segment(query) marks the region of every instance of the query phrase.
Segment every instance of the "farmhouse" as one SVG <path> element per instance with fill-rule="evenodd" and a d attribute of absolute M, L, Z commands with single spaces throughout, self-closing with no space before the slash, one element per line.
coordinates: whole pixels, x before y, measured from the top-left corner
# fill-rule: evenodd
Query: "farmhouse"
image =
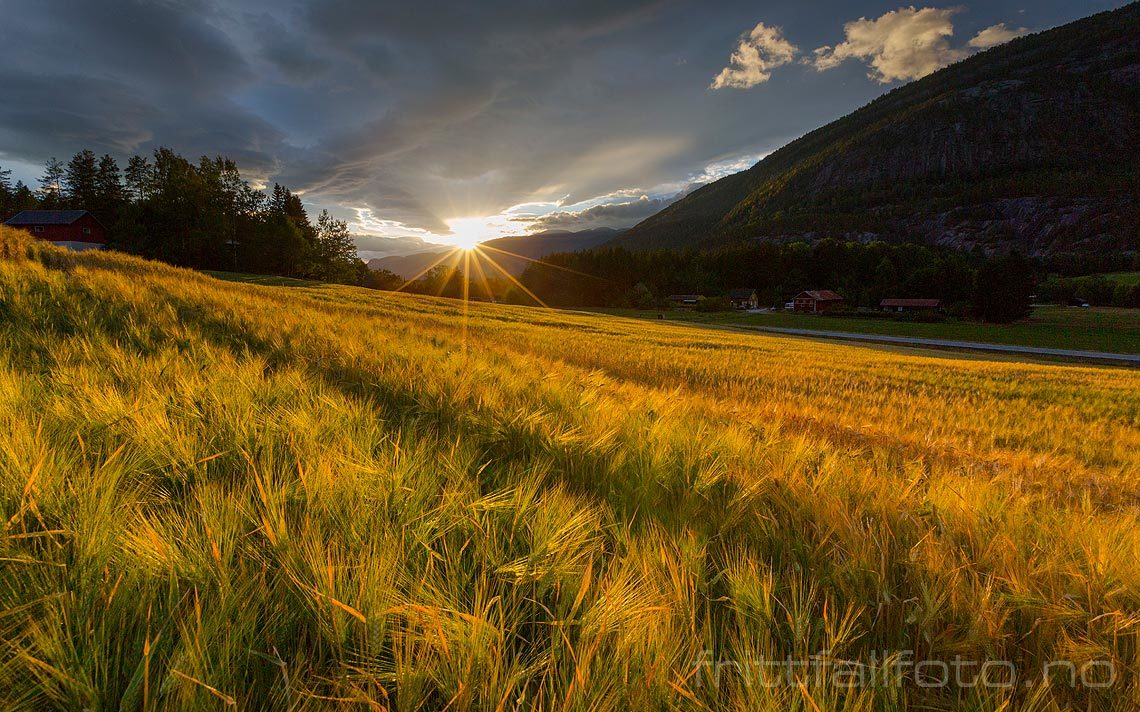
<path fill-rule="evenodd" d="M 680 308 L 694 308 L 704 297 L 701 295 L 685 294 L 668 295 L 667 300 L 672 306 Z"/>
<path fill-rule="evenodd" d="M 817 313 L 827 311 L 842 304 L 844 298 L 836 292 L 829 290 L 811 290 L 802 292 L 795 296 L 793 300 L 794 310 L 798 312 L 804 312 Z"/>
<path fill-rule="evenodd" d="M 905 312 L 928 311 L 937 311 L 941 306 L 941 301 L 937 299 L 927 299 L 889 298 L 883 299 L 880 303 L 880 308 L 884 311 Z"/>
<path fill-rule="evenodd" d="M 727 292 L 726 297 L 733 305 L 736 309 L 756 309 L 758 306 L 758 299 L 756 291 L 751 289 L 741 288 L 743 289 L 732 289 Z"/>
<path fill-rule="evenodd" d="M 4 223 L 9 226 L 23 229 L 31 233 L 34 237 L 76 250 L 101 249 L 107 243 L 105 227 L 87 210 L 26 210 L 19 212 Z"/>

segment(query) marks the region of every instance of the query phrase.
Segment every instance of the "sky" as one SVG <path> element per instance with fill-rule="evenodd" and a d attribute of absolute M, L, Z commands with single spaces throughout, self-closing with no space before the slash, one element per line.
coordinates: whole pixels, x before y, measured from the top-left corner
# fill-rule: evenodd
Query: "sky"
<path fill-rule="evenodd" d="M 282 183 L 301 195 L 310 210 L 326 209 L 349 222 L 362 258 L 416 251 L 426 246 L 542 231 L 631 226 L 703 183 L 749 167 L 766 154 L 897 86 L 996 44 L 1125 4 L 1119 1 L 967 0 L 943 4 L 777 0 L 726 1 L 676 0 L 465 1 L 307 0 L 0 0 L 0 165 L 33 186 L 49 156 L 65 159 L 83 147 L 124 159 L 166 145 L 188 156 L 228 154 L 254 184 Z"/>

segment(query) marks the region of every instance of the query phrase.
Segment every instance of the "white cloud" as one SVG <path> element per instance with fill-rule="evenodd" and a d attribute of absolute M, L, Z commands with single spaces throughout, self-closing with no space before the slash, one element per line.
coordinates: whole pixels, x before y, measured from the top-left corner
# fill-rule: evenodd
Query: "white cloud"
<path fill-rule="evenodd" d="M 916 8 L 912 6 L 891 11 L 874 20 L 864 18 L 844 24 L 845 41 L 833 47 L 827 46 L 816 49 L 812 64 L 820 71 L 832 68 L 849 59 L 867 60 L 871 67 L 870 77 L 882 83 L 921 78 L 944 66 L 967 56 L 968 51 L 952 48 L 948 40 L 953 34 L 952 17 L 960 8 Z"/>
<path fill-rule="evenodd" d="M 763 23 L 758 23 L 751 32 L 741 37 L 740 41 L 730 57 L 729 65 L 722 69 L 710 85 L 710 89 L 734 88 L 739 89 L 746 89 L 768 81 L 771 76 L 771 70 L 791 62 L 799 51 L 797 47 L 783 37 L 781 27 L 768 27 Z"/>
<path fill-rule="evenodd" d="M 603 227 L 627 228 L 654 214 L 698 188 L 721 178 L 750 168 L 768 154 L 746 154 L 717 160 L 673 180 L 648 187 L 627 187 L 572 202 L 570 194 L 518 204 L 492 215 L 446 220 L 451 232 L 434 232 L 397 221 L 382 219 L 368 209 L 356 209 L 356 219 L 349 225 L 361 234 L 356 237 L 360 254 L 366 258 L 438 249 L 440 245 L 453 244 L 456 234 L 484 239 L 554 230 L 580 230 Z"/>
<path fill-rule="evenodd" d="M 558 230 L 580 230 L 599 227 L 626 228 L 662 210 L 674 201 L 674 197 L 653 197 L 643 194 L 635 200 L 615 203 L 604 203 L 577 210 L 562 210 L 528 220 L 527 231 Z"/>
<path fill-rule="evenodd" d="M 970 47 L 981 50 L 987 49 L 1007 42 L 1023 35 L 1029 31 L 1025 28 L 1011 29 L 1003 22 L 983 29 L 974 37 L 968 43 Z"/>

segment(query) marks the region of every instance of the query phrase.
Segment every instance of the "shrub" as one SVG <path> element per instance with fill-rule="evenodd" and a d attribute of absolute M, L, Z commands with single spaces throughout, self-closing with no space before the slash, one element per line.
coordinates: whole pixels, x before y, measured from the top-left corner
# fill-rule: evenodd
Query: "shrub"
<path fill-rule="evenodd" d="M 649 310 L 655 308 L 657 301 L 654 295 L 647 285 L 639 281 L 630 292 L 628 296 L 628 301 L 632 307 L 641 310 Z"/>
<path fill-rule="evenodd" d="M 1032 262 L 1016 252 L 1004 257 L 988 261 L 978 270 L 973 303 L 976 315 L 983 321 L 998 323 L 1008 323 L 1028 317 L 1035 284 L 1035 270 Z"/>
<path fill-rule="evenodd" d="M 34 239 L 26 231 L 0 226 L 0 258 L 12 260 L 20 260 L 27 259 L 34 248 Z"/>
<path fill-rule="evenodd" d="M 1078 278 L 1074 280 L 1074 296 L 1084 300 L 1093 305 L 1101 306 L 1112 304 L 1115 286 L 1113 282 L 1099 275 Z"/>
<path fill-rule="evenodd" d="M 695 310 L 701 312 L 716 312 L 733 311 L 735 308 L 731 301 L 724 297 L 710 297 L 699 301 L 695 307 Z"/>
<path fill-rule="evenodd" d="M 1112 305 L 1119 307 L 1140 308 L 1140 284 L 1117 284 L 1113 294 Z"/>

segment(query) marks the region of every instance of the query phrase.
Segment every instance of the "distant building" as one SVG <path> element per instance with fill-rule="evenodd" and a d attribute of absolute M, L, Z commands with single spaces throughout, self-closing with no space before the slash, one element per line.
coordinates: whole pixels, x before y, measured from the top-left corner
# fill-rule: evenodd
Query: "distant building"
<path fill-rule="evenodd" d="M 694 308 L 704 298 L 702 295 L 686 294 L 668 295 L 667 300 L 672 306 L 680 308 Z"/>
<path fill-rule="evenodd" d="M 105 227 L 87 210 L 26 210 L 18 213 L 3 224 L 25 230 L 35 237 L 62 246 L 77 250 L 102 249 L 107 243 Z"/>
<path fill-rule="evenodd" d="M 883 299 L 880 303 L 880 308 L 884 311 L 904 312 L 925 311 L 938 311 L 941 307 L 941 300 L 935 299 L 914 299 L 901 298 L 897 299 Z"/>
<path fill-rule="evenodd" d="M 794 311 L 801 312 L 818 313 L 830 310 L 844 303 L 844 298 L 836 292 L 829 290 L 811 290 L 802 292 L 795 296 L 793 300 Z"/>
<path fill-rule="evenodd" d="M 736 309 L 756 309 L 758 306 L 758 299 L 756 291 L 751 289 L 733 289 L 728 291 L 726 297 L 733 305 Z"/>

